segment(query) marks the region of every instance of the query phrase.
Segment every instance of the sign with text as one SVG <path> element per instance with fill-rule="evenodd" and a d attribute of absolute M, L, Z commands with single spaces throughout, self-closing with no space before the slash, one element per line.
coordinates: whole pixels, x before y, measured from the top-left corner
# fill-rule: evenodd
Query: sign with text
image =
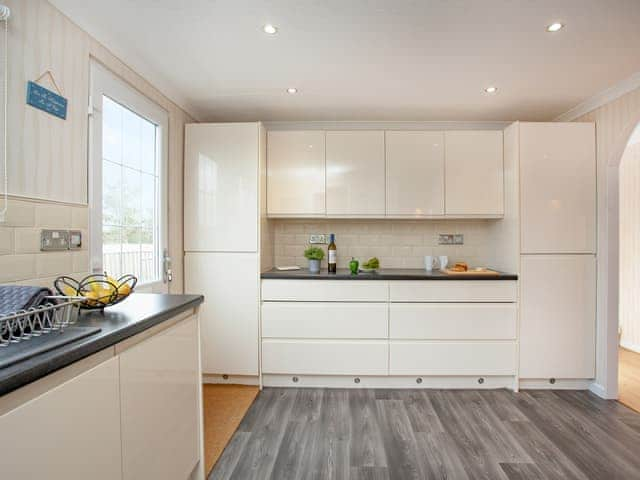
<path fill-rule="evenodd" d="M 56 93 L 30 80 L 27 85 L 27 104 L 62 119 L 66 119 L 67 113 L 67 99 Z"/>

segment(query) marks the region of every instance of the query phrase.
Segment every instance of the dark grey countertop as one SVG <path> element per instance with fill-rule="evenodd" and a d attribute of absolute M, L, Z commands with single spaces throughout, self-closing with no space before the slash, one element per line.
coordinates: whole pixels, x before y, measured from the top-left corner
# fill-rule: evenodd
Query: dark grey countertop
<path fill-rule="evenodd" d="M 428 272 L 422 269 L 381 269 L 374 273 L 366 273 L 362 272 L 357 275 L 352 275 L 348 269 L 338 269 L 337 273 L 332 274 L 323 269 L 319 274 L 310 273 L 308 269 L 304 269 L 293 271 L 280 271 L 273 269 L 260 274 L 262 279 L 297 279 L 304 280 L 308 279 L 319 280 L 441 280 L 445 281 L 450 280 L 484 280 L 488 281 L 503 280 L 517 280 L 517 274 L 500 272 L 500 276 L 473 275 L 463 276 L 449 275 L 436 270 Z"/>
<path fill-rule="evenodd" d="M 119 304 L 108 308 L 102 313 L 98 311 L 84 311 L 76 324 L 78 326 L 94 326 L 102 328 L 100 332 L 25 360 L 0 370 L 0 396 L 6 394 L 38 379 L 144 331 L 202 303 L 205 298 L 201 295 L 172 295 L 135 293 Z"/>

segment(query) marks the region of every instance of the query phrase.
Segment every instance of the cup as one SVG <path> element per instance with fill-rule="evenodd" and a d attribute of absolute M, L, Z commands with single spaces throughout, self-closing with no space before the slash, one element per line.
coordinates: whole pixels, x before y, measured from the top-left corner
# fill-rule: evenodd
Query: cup
<path fill-rule="evenodd" d="M 448 258 L 449 257 L 445 255 L 441 255 L 440 257 L 439 255 L 439 260 L 440 270 L 442 270 L 446 269 L 447 266 L 449 261 Z"/>
<path fill-rule="evenodd" d="M 424 257 L 424 267 L 427 272 L 431 272 L 435 266 L 436 262 L 436 260 L 434 256 L 428 255 Z"/>

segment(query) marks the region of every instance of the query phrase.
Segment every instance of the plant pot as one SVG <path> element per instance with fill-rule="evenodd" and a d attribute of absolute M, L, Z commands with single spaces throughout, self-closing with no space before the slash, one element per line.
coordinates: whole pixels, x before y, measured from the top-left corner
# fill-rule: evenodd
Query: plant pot
<path fill-rule="evenodd" d="M 319 260 L 309 260 L 309 269 L 310 273 L 319 273 L 320 271 L 320 265 L 321 261 Z"/>

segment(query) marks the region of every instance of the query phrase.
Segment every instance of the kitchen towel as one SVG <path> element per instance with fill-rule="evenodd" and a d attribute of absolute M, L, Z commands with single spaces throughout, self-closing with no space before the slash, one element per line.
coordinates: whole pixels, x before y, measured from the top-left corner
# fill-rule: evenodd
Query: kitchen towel
<path fill-rule="evenodd" d="M 42 305 L 45 301 L 45 297 L 53 295 L 50 289 L 41 287 L 27 286 L 8 285 L 6 286 L 0 286 L 0 317 L 22 310 Z"/>

